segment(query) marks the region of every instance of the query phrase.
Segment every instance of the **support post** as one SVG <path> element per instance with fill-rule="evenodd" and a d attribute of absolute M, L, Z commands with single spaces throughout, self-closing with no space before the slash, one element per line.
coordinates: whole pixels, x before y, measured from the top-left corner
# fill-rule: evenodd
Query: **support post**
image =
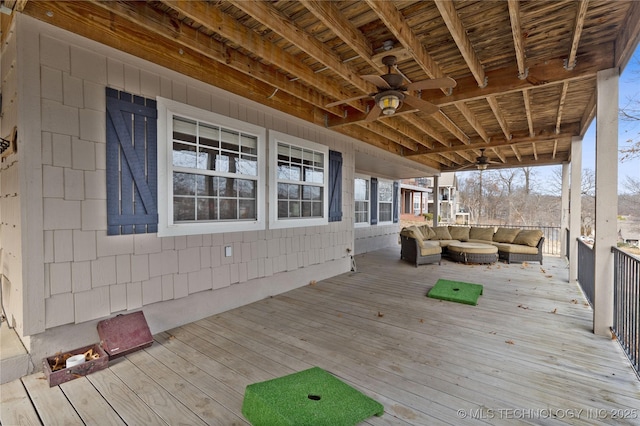
<path fill-rule="evenodd" d="M 570 185 L 569 174 L 570 167 L 568 162 L 564 162 L 562 165 L 561 209 L 561 226 L 559 238 L 561 247 L 560 247 L 562 256 L 568 258 L 569 254 L 567 251 L 567 234 L 566 230 L 569 229 L 569 189 Z"/>
<path fill-rule="evenodd" d="M 597 72 L 596 144 L 596 194 L 594 258 L 595 267 L 594 312 L 593 319 L 595 335 L 610 336 L 610 329 L 613 324 L 613 280 L 614 268 L 611 247 L 616 245 L 617 240 L 618 168 L 618 108 L 619 86 L 619 69 L 615 68 Z"/>
<path fill-rule="evenodd" d="M 438 217 L 440 213 L 440 209 L 439 188 L 439 176 L 434 176 L 434 188 L 433 186 L 434 194 L 434 205 L 433 226 L 436 227 L 438 226 Z"/>
<path fill-rule="evenodd" d="M 571 160 L 570 193 L 569 218 L 570 240 L 569 245 L 570 251 L 569 256 L 570 260 L 569 265 L 569 282 L 574 284 L 577 283 L 578 261 L 578 244 L 577 239 L 581 234 L 581 180 L 582 158 L 582 137 L 573 137 L 571 143 Z"/>

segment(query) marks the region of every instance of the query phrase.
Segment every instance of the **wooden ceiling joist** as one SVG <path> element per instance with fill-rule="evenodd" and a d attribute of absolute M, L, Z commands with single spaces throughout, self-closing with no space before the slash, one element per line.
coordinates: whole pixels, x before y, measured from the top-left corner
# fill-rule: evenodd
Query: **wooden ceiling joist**
<path fill-rule="evenodd" d="M 575 67 L 576 63 L 576 58 L 581 35 L 585 20 L 588 8 L 589 0 L 579 0 L 577 6 L 577 11 L 572 40 L 570 52 L 567 61 L 566 66 L 567 70 L 571 70 Z"/>
<path fill-rule="evenodd" d="M 527 77 L 527 69 L 526 69 L 524 45 L 520 20 L 520 0 L 508 0 L 508 7 L 512 32 L 512 36 L 513 40 L 518 71 L 518 79 L 524 79 Z"/>

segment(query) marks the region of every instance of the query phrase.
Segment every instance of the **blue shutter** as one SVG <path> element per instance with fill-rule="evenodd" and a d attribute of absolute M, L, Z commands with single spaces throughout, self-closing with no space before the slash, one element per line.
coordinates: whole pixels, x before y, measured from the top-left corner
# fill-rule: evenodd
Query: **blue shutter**
<path fill-rule="evenodd" d="M 371 213 L 370 211 L 371 222 L 370 220 L 371 225 L 376 225 L 378 222 L 378 182 L 377 178 L 371 178 L 371 195 L 370 197 L 371 201 L 370 205 Z"/>
<path fill-rule="evenodd" d="M 399 182 L 394 180 L 393 185 L 393 198 L 392 211 L 393 223 L 398 223 L 399 219 L 399 204 L 398 200 L 399 192 Z"/>
<path fill-rule="evenodd" d="M 328 168 L 329 178 L 329 192 L 328 196 L 329 200 L 329 214 L 328 221 L 331 222 L 342 221 L 342 215 L 342 154 L 339 152 L 329 150 L 329 164 Z"/>
<path fill-rule="evenodd" d="M 157 133 L 156 126 L 157 116 L 156 101 L 136 96 L 110 88 L 106 88 L 106 162 L 107 194 L 107 235 L 139 233 L 157 233 L 158 216 L 157 205 Z"/>

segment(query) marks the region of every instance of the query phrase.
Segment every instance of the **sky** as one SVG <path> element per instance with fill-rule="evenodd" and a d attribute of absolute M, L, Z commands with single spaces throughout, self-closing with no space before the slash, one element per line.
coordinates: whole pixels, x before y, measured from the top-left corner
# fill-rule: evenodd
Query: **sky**
<path fill-rule="evenodd" d="M 634 109 L 640 110 L 640 46 L 639 46 L 620 77 L 619 84 L 619 107 L 623 108 L 635 104 Z M 582 145 L 582 170 L 588 169 L 595 170 L 595 157 L 596 119 L 594 119 L 583 138 Z M 624 183 L 628 175 L 640 179 L 640 157 L 618 162 L 618 193 L 625 193 Z M 627 140 L 631 139 L 636 140 L 640 139 L 640 121 L 634 122 L 619 120 L 619 139 L 618 144 L 619 148 L 628 146 Z M 540 177 L 553 174 L 553 169 L 561 166 L 548 166 L 536 168 L 536 174 Z"/>

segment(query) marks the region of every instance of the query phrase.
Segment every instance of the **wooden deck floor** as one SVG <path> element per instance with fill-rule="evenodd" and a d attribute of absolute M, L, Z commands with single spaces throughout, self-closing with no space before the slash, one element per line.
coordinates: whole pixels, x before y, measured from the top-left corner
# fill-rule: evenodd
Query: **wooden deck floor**
<path fill-rule="evenodd" d="M 545 258 L 545 264 L 472 266 L 448 262 L 416 268 L 399 260 L 397 248 L 357 256 L 357 270 L 157 335 L 153 346 L 111 363 L 110 368 L 50 389 L 41 372 L 1 386 L 1 424 L 130 424 L 209 424 L 222 425 L 247 424 L 240 412 L 245 386 L 318 365 L 384 404 L 385 415 L 369 419 L 366 424 L 378 425 L 549 424 L 640 424 L 640 384 L 617 342 L 591 334 L 591 311 L 577 288 L 567 283 L 568 270 L 560 258 Z M 484 284 L 484 293 L 476 307 L 426 298 L 425 294 L 440 277 Z"/>

